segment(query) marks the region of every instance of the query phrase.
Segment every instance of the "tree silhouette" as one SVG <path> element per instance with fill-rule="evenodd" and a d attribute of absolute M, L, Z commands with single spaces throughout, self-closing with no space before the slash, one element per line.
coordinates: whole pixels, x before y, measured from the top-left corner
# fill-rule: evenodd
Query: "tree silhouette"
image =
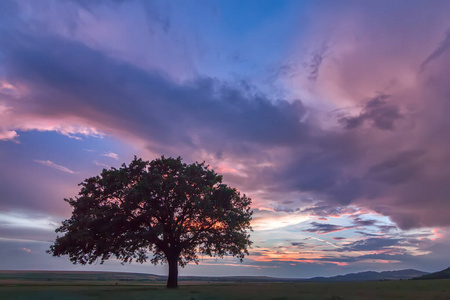
<path fill-rule="evenodd" d="M 190 262 L 198 263 L 198 254 L 222 257 L 226 255 L 236 256 L 242 261 L 251 244 L 249 233 L 252 213 L 250 209 L 251 199 L 222 183 L 222 177 L 202 163 L 185 164 L 178 158 L 167 158 L 163 157 L 150 162 L 135 158 L 128 166 L 123 164 L 121 168 L 104 169 L 100 175 L 86 179 L 80 184 L 81 190 L 76 198 L 65 199 L 73 208 L 72 217 L 62 222 L 56 232 L 65 234 L 57 237 L 55 242 L 47 252 L 55 256 L 68 255 L 73 263 L 88 264 L 98 261 L 103 262 L 113 256 L 125 263 L 135 261 L 142 263 L 149 258 L 148 253 L 152 252 L 151 262 L 155 264 L 168 262 L 169 268 L 167 288 L 175 288 L 178 284 L 178 265 L 183 267 Z"/>

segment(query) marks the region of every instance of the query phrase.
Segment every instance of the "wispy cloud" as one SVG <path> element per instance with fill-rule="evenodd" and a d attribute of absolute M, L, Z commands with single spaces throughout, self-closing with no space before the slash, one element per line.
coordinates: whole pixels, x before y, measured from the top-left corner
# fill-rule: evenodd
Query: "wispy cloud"
<path fill-rule="evenodd" d="M 108 169 L 111 167 L 105 164 L 101 163 L 100 163 L 97 161 L 93 161 L 93 162 L 95 165 L 103 167 Z"/>
<path fill-rule="evenodd" d="M 445 52 L 450 48 L 450 30 L 448 30 L 444 39 L 440 44 L 425 60 L 421 65 L 421 71 L 423 71 L 427 64 L 441 56 Z"/>
<path fill-rule="evenodd" d="M 118 160 L 119 159 L 119 155 L 117 153 L 111 152 L 107 152 L 101 155 L 103 156 L 112 158 L 116 160 Z"/>
<path fill-rule="evenodd" d="M 60 171 L 72 174 L 77 174 L 78 172 L 73 171 L 68 168 L 61 165 L 59 165 L 51 161 L 47 160 L 46 161 L 40 160 L 33 160 L 36 162 L 43 165 Z"/>
<path fill-rule="evenodd" d="M 23 214 L 13 213 L 4 213 L 0 212 L 0 227 L 5 228 L 17 228 L 36 229 L 53 231 L 57 227 L 53 221 L 53 220 L 47 217 L 32 216 Z"/>
<path fill-rule="evenodd" d="M 324 42 L 320 48 L 316 51 L 313 54 L 308 65 L 309 71 L 308 77 L 307 78 L 312 81 L 316 81 L 318 79 L 319 73 L 319 69 L 326 55 L 326 53 L 328 49 L 328 45 Z"/>

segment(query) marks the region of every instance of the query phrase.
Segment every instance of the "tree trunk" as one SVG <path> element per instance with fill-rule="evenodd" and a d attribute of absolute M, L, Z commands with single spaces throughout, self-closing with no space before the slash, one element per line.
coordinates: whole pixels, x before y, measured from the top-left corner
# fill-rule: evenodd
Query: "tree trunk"
<path fill-rule="evenodd" d="M 172 254 L 167 257 L 169 268 L 169 273 L 167 283 L 167 288 L 177 288 L 178 286 L 178 255 L 176 255 Z"/>

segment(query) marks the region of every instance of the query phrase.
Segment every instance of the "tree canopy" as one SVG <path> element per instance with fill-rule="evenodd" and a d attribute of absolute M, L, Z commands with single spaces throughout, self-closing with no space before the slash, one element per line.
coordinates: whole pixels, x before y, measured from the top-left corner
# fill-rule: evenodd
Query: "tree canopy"
<path fill-rule="evenodd" d="M 202 163 L 184 164 L 180 158 L 167 158 L 163 157 L 149 162 L 136 157 L 129 165 L 123 164 L 121 168 L 104 169 L 100 175 L 86 179 L 80 184 L 81 189 L 77 197 L 65 199 L 73 208 L 72 217 L 63 222 L 56 232 L 65 234 L 57 237 L 55 242 L 48 251 L 54 256 L 68 255 L 73 263 L 88 264 L 98 261 L 103 262 L 113 256 L 125 263 L 134 261 L 142 263 L 150 259 L 152 263 L 168 263 L 169 269 L 167 287 L 177 287 L 178 277 L 178 265 L 183 267 L 190 262 L 198 263 L 199 259 L 198 255 L 217 256 L 222 258 L 226 255 L 236 256 L 242 261 L 251 244 L 249 232 L 252 213 L 250 207 L 251 199 L 232 188 L 222 183 L 222 177 Z"/>

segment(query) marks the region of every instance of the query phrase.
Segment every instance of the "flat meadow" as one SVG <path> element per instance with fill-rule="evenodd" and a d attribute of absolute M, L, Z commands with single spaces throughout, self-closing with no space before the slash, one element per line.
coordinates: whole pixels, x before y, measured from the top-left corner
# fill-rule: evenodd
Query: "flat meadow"
<path fill-rule="evenodd" d="M 12 299 L 16 300 L 37 299 L 56 299 L 60 300 L 69 299 L 103 299 L 107 300 L 122 299 L 130 300 L 147 299 L 161 300 L 166 299 L 206 300 L 239 299 L 277 300 L 298 299 L 322 300 L 381 299 L 450 299 L 450 278 L 442 280 L 418 280 L 347 282 L 315 283 L 298 282 L 292 283 L 277 283 L 273 282 L 255 283 L 250 282 L 240 283 L 224 283 L 216 282 L 210 283 L 191 281 L 181 282 L 179 288 L 174 290 L 167 290 L 162 282 L 148 283 L 127 283 L 114 281 L 104 282 L 88 281 L 60 282 L 56 281 L 48 282 L 38 281 L 0 280 L 0 300 Z"/>

